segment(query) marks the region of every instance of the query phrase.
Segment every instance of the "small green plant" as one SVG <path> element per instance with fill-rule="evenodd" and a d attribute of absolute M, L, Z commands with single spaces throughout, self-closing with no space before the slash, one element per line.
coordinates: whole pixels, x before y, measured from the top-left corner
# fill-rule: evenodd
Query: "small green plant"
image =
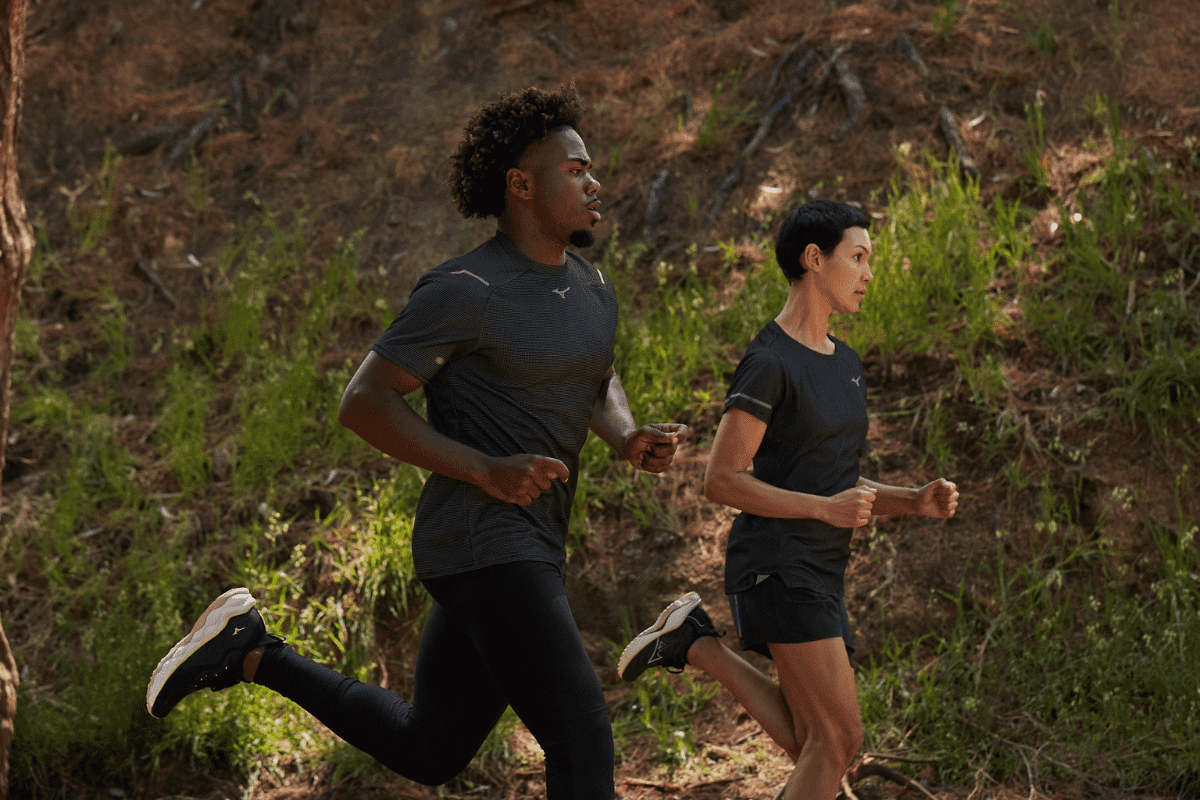
<path fill-rule="evenodd" d="M 93 179 L 89 178 L 83 185 L 69 195 L 68 213 L 73 233 L 81 251 L 87 253 L 96 249 L 111 230 L 116 208 L 116 186 L 121 157 L 111 145 L 106 148 L 102 164 L 94 180 L 94 200 L 89 203 L 81 203 L 79 198 L 84 194 Z"/>
<path fill-rule="evenodd" d="M 1046 123 L 1044 115 L 1044 98 L 1039 92 L 1033 104 L 1025 104 L 1025 110 L 1029 132 L 1026 146 L 1020 155 L 1021 160 L 1028 172 L 1032 190 L 1036 192 L 1048 191 L 1050 187 L 1049 175 L 1045 161 L 1046 137 Z"/>
<path fill-rule="evenodd" d="M 132 357 L 133 349 L 132 327 L 129 323 L 124 304 L 117 294 L 113 285 L 106 281 L 102 286 L 97 299 L 99 308 L 102 312 L 97 319 L 100 338 L 106 346 L 106 352 L 100 363 L 99 372 L 106 384 L 106 388 L 114 393 L 119 403 L 124 394 L 121 390 L 123 375 Z"/>
<path fill-rule="evenodd" d="M 212 385 L 201 376 L 177 363 L 167 375 L 159 444 L 165 455 L 184 495 L 190 495 L 198 491 L 212 479 L 212 459 L 207 448 L 206 421 L 211 402 Z"/>
<path fill-rule="evenodd" d="M 753 124 L 757 121 L 753 111 L 756 104 L 756 99 L 743 104 L 737 97 L 742 77 L 742 71 L 734 69 L 717 81 L 712 94 L 712 106 L 704 118 L 695 142 L 696 148 L 704 150 L 713 150 L 723 148 L 735 130 L 745 124 Z"/>
<path fill-rule="evenodd" d="M 203 161 L 195 149 L 191 150 L 188 165 L 187 184 L 185 195 L 190 205 L 195 212 L 200 213 L 210 201 L 209 190 L 211 179 L 213 150 L 211 138 L 205 143 Z"/>
<path fill-rule="evenodd" d="M 950 33 L 962 18 L 964 12 L 959 0 L 939 0 L 933 15 L 933 28 L 948 44 L 950 40 Z"/>
<path fill-rule="evenodd" d="M 1121 4 L 1121 0 L 1109 0 L 1108 9 L 1110 28 L 1107 32 L 1100 32 L 1096 34 L 1110 51 L 1116 63 L 1123 64 L 1123 46 L 1125 36 L 1131 24 L 1131 18 L 1133 7 L 1132 3 Z"/>
<path fill-rule="evenodd" d="M 1048 20 L 1042 19 L 1035 28 L 1026 34 L 1026 41 L 1032 51 L 1037 55 L 1043 57 L 1055 54 L 1061 47 L 1061 43 Z"/>

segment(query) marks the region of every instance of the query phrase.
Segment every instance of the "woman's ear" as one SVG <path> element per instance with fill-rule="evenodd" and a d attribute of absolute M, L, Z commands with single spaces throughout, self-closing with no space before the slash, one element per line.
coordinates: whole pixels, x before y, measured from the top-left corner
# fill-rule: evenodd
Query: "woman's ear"
<path fill-rule="evenodd" d="M 809 243 L 804 250 L 801 256 L 801 265 L 808 271 L 820 272 L 822 253 L 817 244 Z"/>

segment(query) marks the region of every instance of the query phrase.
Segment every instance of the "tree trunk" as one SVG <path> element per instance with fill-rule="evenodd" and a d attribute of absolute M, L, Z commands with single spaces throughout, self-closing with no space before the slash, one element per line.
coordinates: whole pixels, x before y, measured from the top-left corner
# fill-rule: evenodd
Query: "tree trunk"
<path fill-rule="evenodd" d="M 0 38 L 0 517 L 3 513 L 2 474 L 7 448 L 12 366 L 15 331 L 21 293 L 33 250 L 33 238 L 20 188 L 15 151 L 21 120 L 25 29 L 27 0 L 0 0 L 0 13 L 7 24 Z M 16 712 L 19 675 L 7 638 L 0 623 L 0 800 L 7 797 L 9 749 L 13 735 L 13 719 Z"/>

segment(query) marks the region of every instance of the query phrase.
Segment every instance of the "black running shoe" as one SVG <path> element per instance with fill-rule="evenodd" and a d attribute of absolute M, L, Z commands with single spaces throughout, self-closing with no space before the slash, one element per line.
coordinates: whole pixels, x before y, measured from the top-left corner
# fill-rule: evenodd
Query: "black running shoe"
<path fill-rule="evenodd" d="M 718 631 L 702 607 L 700 597 L 694 592 L 690 592 L 672 603 L 662 612 L 654 624 L 637 635 L 623 651 L 618 664 L 618 674 L 626 681 L 632 682 L 650 667 L 665 667 L 671 671 L 681 671 L 687 663 L 686 654 L 692 643 L 701 636 L 723 636 L 723 631 Z"/>
<path fill-rule="evenodd" d="M 200 616 L 189 633 L 166 654 L 153 672 L 147 691 L 147 708 L 153 717 L 162 719 L 187 695 L 205 687 L 215 691 L 231 687 L 242 681 L 244 659 L 251 650 L 265 644 L 281 642 L 280 638 L 266 633 L 263 619 L 255 607 L 256 600 L 245 587 L 230 589 L 214 600 Z"/>

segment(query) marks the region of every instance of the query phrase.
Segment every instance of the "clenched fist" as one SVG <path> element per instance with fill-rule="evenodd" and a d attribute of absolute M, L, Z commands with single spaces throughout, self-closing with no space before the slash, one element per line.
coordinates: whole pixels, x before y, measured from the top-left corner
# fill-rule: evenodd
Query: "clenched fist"
<path fill-rule="evenodd" d="M 841 528 L 856 528 L 864 526 L 869 520 L 876 495 L 876 489 L 865 486 L 857 486 L 841 492 L 828 499 L 828 505 L 823 520 L 831 525 Z"/>

